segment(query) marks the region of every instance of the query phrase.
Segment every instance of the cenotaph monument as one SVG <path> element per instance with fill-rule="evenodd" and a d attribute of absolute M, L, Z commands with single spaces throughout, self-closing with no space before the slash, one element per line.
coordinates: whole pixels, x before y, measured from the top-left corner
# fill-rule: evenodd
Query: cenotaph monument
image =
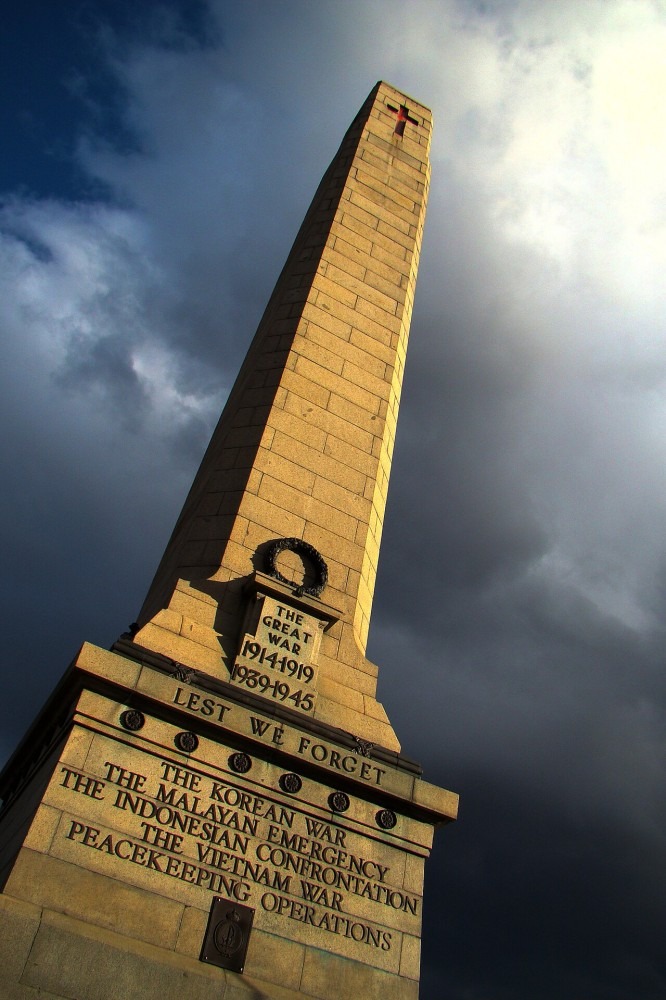
<path fill-rule="evenodd" d="M 456 818 L 457 796 L 424 781 L 420 767 L 405 755 L 376 694 L 377 668 L 365 654 L 428 188 L 431 115 L 427 108 L 389 85 L 378 83 L 355 118 L 315 195 L 270 300 L 135 624 L 107 651 L 85 643 L 0 776 L 0 996 L 14 1000 L 241 1000 L 313 998 L 320 1000 L 414 1000 L 418 995 L 423 875 L 435 828 Z"/>

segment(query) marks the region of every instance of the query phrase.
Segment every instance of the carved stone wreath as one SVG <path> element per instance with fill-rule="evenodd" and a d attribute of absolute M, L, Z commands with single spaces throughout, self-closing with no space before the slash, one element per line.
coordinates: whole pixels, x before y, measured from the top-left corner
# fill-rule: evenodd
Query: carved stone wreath
<path fill-rule="evenodd" d="M 316 581 L 309 586 L 301 585 L 294 590 L 295 596 L 309 595 L 315 597 L 319 597 L 327 585 L 328 577 L 328 568 L 321 554 L 310 544 L 300 539 L 294 538 L 282 538 L 272 543 L 266 551 L 265 562 L 266 570 L 268 574 L 287 586 L 292 586 L 292 582 L 285 578 L 277 569 L 276 560 L 280 553 L 286 550 L 292 551 L 308 560 L 314 567 L 316 575 Z"/>

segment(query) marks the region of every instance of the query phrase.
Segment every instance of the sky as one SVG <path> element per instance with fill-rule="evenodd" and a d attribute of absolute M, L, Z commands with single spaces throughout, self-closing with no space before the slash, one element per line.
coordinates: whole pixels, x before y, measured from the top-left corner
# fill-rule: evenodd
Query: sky
<path fill-rule="evenodd" d="M 407 754 L 423 763 L 426 779 L 461 793 L 460 820 L 439 833 L 427 870 L 421 1000 L 662 1000 L 666 993 L 666 333 L 666 4 L 661 0 L 244 0 L 42 0 L 27 0 L 4 13 L 0 183 L 0 391 L 5 675 L 0 710 L 0 756 L 6 758 L 84 639 L 108 647 L 134 620 L 238 367 L 320 177 L 373 83 L 383 78 L 433 109 L 432 184 L 368 654 L 380 667 L 380 696 Z"/>

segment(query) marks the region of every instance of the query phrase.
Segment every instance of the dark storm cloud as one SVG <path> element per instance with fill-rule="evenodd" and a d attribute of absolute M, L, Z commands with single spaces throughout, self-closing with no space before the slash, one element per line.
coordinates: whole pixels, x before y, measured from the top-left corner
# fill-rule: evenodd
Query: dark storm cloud
<path fill-rule="evenodd" d="M 439 852 L 428 863 L 427 876 L 440 890 L 439 898 L 430 897 L 423 912 L 438 945 L 423 963 L 422 992 L 429 997 L 439 997 L 444 983 L 452 996 L 473 1000 L 489 997 L 499 1000 L 535 997 L 551 1000 L 573 996 L 601 1000 L 623 1000 L 634 995 L 655 1000 L 663 996 L 665 980 L 659 941 L 665 920 L 664 881 L 660 871 L 651 876 L 648 867 L 658 862 L 660 851 L 644 856 L 641 838 L 599 822 L 593 817 L 560 810 L 550 799 L 548 786 L 524 794 L 516 784 L 504 782 L 487 771 L 469 769 L 464 772 L 465 785 L 474 793 L 466 817 L 470 828 L 485 836 L 466 837 L 462 823 L 443 834 Z"/>
<path fill-rule="evenodd" d="M 664 909 L 666 697 L 663 665 L 666 532 L 666 348 L 663 337 L 664 207 L 664 12 L 648 0 L 451 3 L 374 1 L 351 7 L 329 3 L 202 3 L 188 20 L 181 5 L 155 5 L 147 15 L 117 19 L 101 4 L 89 41 L 102 65 L 96 79 L 82 54 L 77 92 L 85 98 L 73 175 L 85 177 L 78 201 L 8 193 L 2 216 L 0 315 L 6 340 L 0 402 L 5 480 L 3 499 L 8 669 L 1 730 L 6 754 L 83 638 L 108 646 L 135 616 L 210 432 L 318 180 L 365 95 L 378 78 L 388 79 L 434 108 L 433 178 L 369 653 L 380 665 L 380 693 L 407 754 L 422 759 L 428 778 L 462 793 L 461 820 L 442 834 L 429 870 L 422 997 L 470 1000 L 662 998 Z"/>

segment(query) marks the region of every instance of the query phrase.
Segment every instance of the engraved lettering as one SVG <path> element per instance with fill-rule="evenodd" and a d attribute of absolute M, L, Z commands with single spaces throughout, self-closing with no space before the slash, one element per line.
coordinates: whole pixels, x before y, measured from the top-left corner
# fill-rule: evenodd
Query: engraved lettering
<path fill-rule="evenodd" d="M 85 775 L 66 767 L 62 767 L 61 772 L 64 776 L 61 786 L 76 792 L 101 801 L 104 797 L 103 792 L 105 785 L 103 781 Z"/>
<path fill-rule="evenodd" d="M 103 766 L 107 769 L 106 779 L 110 782 L 133 791 L 143 791 L 146 779 L 145 775 L 130 771 L 110 762 L 106 761 Z"/>
<path fill-rule="evenodd" d="M 217 722 L 222 722 L 225 714 L 230 710 L 230 706 L 221 703 L 212 698 L 203 697 L 199 694 L 186 691 L 183 687 L 178 687 L 172 699 L 172 703 L 180 706 L 192 712 L 200 714 L 206 717 L 215 716 Z"/>
<path fill-rule="evenodd" d="M 106 781 L 115 787 L 110 805 L 126 814 L 122 834 L 70 819 L 64 839 L 105 856 L 241 902 L 248 901 L 274 914 L 385 952 L 392 948 L 392 934 L 380 926 L 385 921 L 377 913 L 386 908 L 419 919 L 421 899 L 391 884 L 389 864 L 381 863 L 393 856 L 391 847 L 383 845 L 378 861 L 354 850 L 369 850 L 371 841 L 355 831 L 260 796 L 236 783 L 213 779 L 196 770 L 161 759 L 158 773 L 150 777 L 107 760 L 102 769 L 105 781 L 68 767 L 60 768 L 60 786 L 96 801 L 105 798 Z M 338 773 L 352 774 L 369 783 L 380 784 L 386 771 L 367 758 L 289 731 L 291 750 Z M 286 730 L 259 716 L 248 716 L 254 737 L 280 745 Z M 214 713 L 215 701 L 178 689 L 199 714 Z M 356 911 L 362 899 L 379 925 L 345 912 Z M 134 832 L 128 835 L 124 827 L 136 816 Z M 294 620 L 283 619 L 292 632 L 298 627 Z"/>
<path fill-rule="evenodd" d="M 160 766 L 162 770 L 164 780 L 173 784 L 177 784 L 186 789 L 194 791 L 199 791 L 200 785 L 200 776 L 186 769 L 177 766 L 165 761 L 161 761 Z"/>
<path fill-rule="evenodd" d="M 301 880 L 300 883 L 303 898 L 307 901 L 313 902 L 334 909 L 341 910 L 342 894 L 338 892 L 324 888 L 320 885 Z"/>
<path fill-rule="evenodd" d="M 380 786 L 382 778 L 386 773 L 385 769 L 380 768 L 366 760 L 361 762 L 359 756 L 352 754 L 342 755 L 339 751 L 332 749 L 321 743 L 313 743 L 308 737 L 300 737 L 296 752 L 304 756 L 309 756 L 315 761 L 337 770 L 341 770 L 349 774 L 356 774 L 364 780 Z"/>
<path fill-rule="evenodd" d="M 345 846 L 345 831 L 332 827 L 327 824 L 317 821 L 307 815 L 305 818 L 307 831 L 310 837 L 321 840 L 325 840 L 336 845 Z"/>
<path fill-rule="evenodd" d="M 260 720 L 253 716 L 252 715 L 251 720 L 252 732 L 256 735 L 263 736 L 268 729 L 270 725 L 270 723 Z"/>
<path fill-rule="evenodd" d="M 183 854 L 181 847 L 184 837 L 164 830 L 160 828 L 144 822 L 140 824 L 143 831 L 142 840 L 152 845 L 174 853 Z"/>
<path fill-rule="evenodd" d="M 268 912 L 275 912 L 300 922 L 308 924 L 374 947 L 387 951 L 391 948 L 392 936 L 390 932 L 336 913 L 326 912 L 318 914 L 315 908 L 272 892 L 267 892 L 261 896 L 261 906 Z"/>

